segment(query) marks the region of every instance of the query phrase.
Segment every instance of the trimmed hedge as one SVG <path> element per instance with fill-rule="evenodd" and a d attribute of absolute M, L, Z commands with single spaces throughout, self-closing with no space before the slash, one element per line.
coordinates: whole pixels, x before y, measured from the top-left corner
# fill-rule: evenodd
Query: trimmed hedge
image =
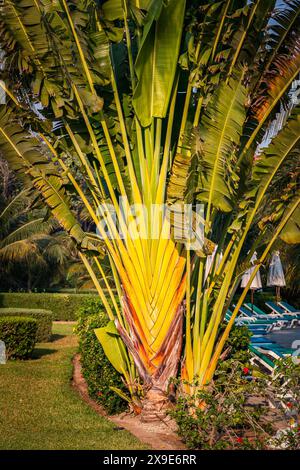
<path fill-rule="evenodd" d="M 120 374 L 116 371 L 108 360 L 94 332 L 95 328 L 106 326 L 108 319 L 100 300 L 96 299 L 87 299 L 77 313 L 78 321 L 76 328 L 76 332 L 79 338 L 79 350 L 81 357 L 82 372 L 88 386 L 89 395 L 105 408 L 109 414 L 114 414 L 123 411 L 127 408 L 127 404 L 122 398 L 108 387 L 112 386 L 116 387 L 126 393 L 126 389 L 121 379 Z"/>
<path fill-rule="evenodd" d="M 49 310 L 28 309 L 22 308 L 0 308 L 0 318 L 4 316 L 6 317 L 10 316 L 27 317 L 36 319 L 38 323 L 37 334 L 36 338 L 37 342 L 46 342 L 51 339 L 52 329 L 52 319 L 53 315 L 51 311 Z"/>
<path fill-rule="evenodd" d="M 37 320 L 29 317 L 19 317 L 9 316 L 7 317 L 0 317 L 0 340 L 4 341 L 6 349 L 6 355 L 7 359 L 15 358 L 22 359 L 26 359 L 32 354 L 36 341 L 36 336 L 38 325 Z"/>
<path fill-rule="evenodd" d="M 0 293 L 0 307 L 7 308 L 18 308 L 21 306 L 26 309 L 28 308 L 33 309 L 40 309 L 51 310 L 53 314 L 53 320 L 68 321 L 76 321 L 76 313 L 86 299 L 97 299 L 98 295 L 88 294 L 74 294 L 52 293 L 8 293 Z"/>

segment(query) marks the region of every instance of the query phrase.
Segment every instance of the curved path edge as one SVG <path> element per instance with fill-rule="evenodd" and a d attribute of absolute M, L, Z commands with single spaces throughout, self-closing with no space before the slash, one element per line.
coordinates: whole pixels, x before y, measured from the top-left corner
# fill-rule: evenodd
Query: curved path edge
<path fill-rule="evenodd" d="M 173 421 L 163 422 L 142 423 L 139 417 L 132 415 L 134 414 L 123 413 L 119 415 L 109 416 L 102 407 L 91 398 L 88 393 L 88 388 L 81 371 L 80 354 L 76 354 L 72 359 L 73 368 L 72 385 L 86 403 L 95 411 L 118 426 L 125 429 L 135 436 L 143 443 L 155 450 L 183 450 L 187 448 L 177 435 L 175 431 L 176 426 Z"/>

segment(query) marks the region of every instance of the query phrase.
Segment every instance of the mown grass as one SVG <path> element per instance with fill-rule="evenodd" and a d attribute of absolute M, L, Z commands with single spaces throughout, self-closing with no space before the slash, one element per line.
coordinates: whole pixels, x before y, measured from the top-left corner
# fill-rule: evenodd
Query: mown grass
<path fill-rule="evenodd" d="M 72 333 L 73 325 L 63 324 L 54 324 L 52 342 L 38 344 L 32 359 L 27 361 L 11 361 L 4 365 L 0 365 L 0 449 L 105 449 L 140 449 L 145 448 L 134 436 L 123 430 L 116 430 L 114 424 L 100 416 L 86 405 L 72 388 L 70 382 L 72 371 L 71 359 L 76 349 L 76 338 Z"/>

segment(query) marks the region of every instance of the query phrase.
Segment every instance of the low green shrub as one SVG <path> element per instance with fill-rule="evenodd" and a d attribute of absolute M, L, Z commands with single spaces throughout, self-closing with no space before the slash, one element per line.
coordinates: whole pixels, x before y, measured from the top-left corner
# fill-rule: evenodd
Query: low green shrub
<path fill-rule="evenodd" d="M 5 343 L 6 353 L 7 359 L 15 358 L 22 359 L 26 359 L 32 354 L 36 341 L 36 336 L 38 325 L 37 320 L 29 317 L 6 316 L 8 317 L 0 317 L 0 340 Z"/>
<path fill-rule="evenodd" d="M 90 396 L 101 405 L 102 405 L 109 414 L 114 414 L 125 410 L 127 406 L 126 402 L 109 387 L 114 386 L 126 393 L 126 388 L 123 383 L 118 372 L 113 367 L 108 360 L 101 346 L 94 333 L 94 328 L 104 327 L 108 322 L 107 316 L 99 299 L 96 298 L 92 299 L 87 299 L 79 310 L 77 315 L 78 321 L 76 328 L 76 332 L 79 338 L 79 350 L 81 357 L 82 373 L 87 383 Z"/>
<path fill-rule="evenodd" d="M 231 330 L 228 338 L 226 342 L 224 347 L 225 355 L 225 360 L 231 359 L 235 359 L 245 363 L 249 363 L 251 355 L 249 349 L 250 341 L 252 333 L 247 326 L 238 326 L 234 325 Z M 226 327 L 224 324 L 220 331 L 220 335 L 222 334 Z"/>
<path fill-rule="evenodd" d="M 97 299 L 97 295 L 89 294 L 78 294 L 56 293 L 19 293 L 9 292 L 7 293 L 0 293 L 0 307 L 7 308 L 18 308 L 22 305 L 22 308 L 27 308 L 51 310 L 53 314 L 53 320 L 68 321 L 76 321 L 76 312 L 86 299 Z"/>
<path fill-rule="evenodd" d="M 241 450 L 282 449 L 299 450 L 300 446 L 299 432 L 300 392 L 300 365 L 294 364 L 291 358 L 279 362 L 273 377 L 265 376 L 259 371 L 251 366 L 247 367 L 242 363 L 233 359 L 227 360 L 217 370 L 214 379 L 209 386 L 198 390 L 193 397 L 180 396 L 170 413 L 177 423 L 179 433 L 188 448 L 206 450 L 236 449 Z"/>
<path fill-rule="evenodd" d="M 38 324 L 36 340 L 38 342 L 46 342 L 51 339 L 52 327 L 52 312 L 48 310 L 44 310 L 20 308 L 0 308 L 0 318 L 4 316 L 6 317 L 10 316 L 27 317 L 34 318 L 37 320 Z"/>

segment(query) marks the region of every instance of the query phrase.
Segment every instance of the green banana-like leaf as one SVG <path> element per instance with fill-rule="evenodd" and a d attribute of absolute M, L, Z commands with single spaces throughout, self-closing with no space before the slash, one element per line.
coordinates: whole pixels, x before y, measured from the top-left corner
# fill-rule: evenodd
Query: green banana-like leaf
<path fill-rule="evenodd" d="M 273 70 L 266 76 L 262 77 L 265 82 L 258 92 L 253 104 L 253 109 L 255 114 L 255 118 L 259 121 L 263 121 L 270 111 L 274 109 L 275 106 L 284 95 L 284 94 L 289 88 L 293 81 L 296 79 L 300 72 L 300 47 L 299 40 L 295 40 L 293 46 L 293 52 L 289 58 L 285 53 L 277 58 L 276 63 L 275 71 Z M 265 85 L 266 82 L 267 88 Z"/>
<path fill-rule="evenodd" d="M 280 238 L 285 242 L 289 244 L 299 244 L 300 242 L 300 208 L 298 205 L 298 207 L 293 214 L 289 219 L 289 220 L 282 231 L 280 235 Z M 287 208 L 286 211 L 287 212 L 289 208 Z M 283 216 L 284 218 L 284 213 Z"/>
<path fill-rule="evenodd" d="M 166 6 L 162 6 L 162 1 L 153 0 L 151 3 L 147 17 L 148 21 L 145 26 L 142 40 L 135 66 L 135 70 L 138 80 L 133 99 L 133 105 L 137 116 L 140 121 L 142 126 L 146 127 L 150 125 L 153 117 L 157 117 L 161 118 L 165 117 L 167 111 L 177 65 L 185 10 L 185 0 L 170 0 Z"/>
<path fill-rule="evenodd" d="M 92 119 L 93 127 L 99 148 L 103 157 L 104 163 L 112 185 L 114 188 L 118 188 L 118 185 L 115 171 L 110 152 L 102 129 L 96 119 Z M 112 118 L 107 117 L 106 121 L 109 131 L 111 135 L 115 153 L 119 168 L 122 175 L 122 179 L 125 187 L 127 190 L 129 187 L 129 181 L 126 166 L 123 159 L 124 157 L 124 150 L 122 146 L 119 141 L 120 140 L 120 136 L 118 132 L 118 127 Z M 102 173 L 101 168 L 99 168 L 100 175 Z"/>
<path fill-rule="evenodd" d="M 113 21 L 119 19 L 124 20 L 124 2 L 126 2 L 129 9 L 135 13 L 138 9 L 147 10 L 152 0 L 106 0 L 101 7 L 105 18 L 109 21 Z"/>
<path fill-rule="evenodd" d="M 195 188 L 196 170 L 197 158 L 197 154 L 190 154 L 188 155 L 176 154 L 172 166 L 171 173 L 167 189 L 167 198 L 168 202 L 172 204 L 178 202 L 184 202 L 191 203 L 193 198 L 193 191 Z"/>
<path fill-rule="evenodd" d="M 272 225 L 277 222 L 285 218 L 296 205 L 296 207 L 281 231 L 279 236 L 285 243 L 290 244 L 300 244 L 300 193 L 298 189 L 296 195 L 289 197 L 289 202 L 283 199 L 281 203 L 277 205 L 271 214 L 263 219 L 259 225 L 260 228 L 263 228 L 267 223 L 271 222 Z"/>
<path fill-rule="evenodd" d="M 273 119 L 276 108 L 282 99 L 284 99 L 293 82 L 298 76 L 300 72 L 300 49 L 299 40 L 294 38 L 292 42 L 289 46 L 290 50 L 288 55 L 285 49 L 282 54 L 278 54 L 272 65 L 272 70 L 267 70 L 265 74 L 259 74 L 258 85 L 253 95 L 248 117 L 243 132 L 243 143 L 240 147 L 239 154 L 239 162 L 243 162 L 251 161 L 254 156 L 257 145 L 263 138 L 264 134 L 267 129 L 271 119 Z"/>
<path fill-rule="evenodd" d="M 202 151 L 202 146 L 201 137 L 196 129 L 195 129 L 190 132 L 190 136 L 186 143 L 183 144 L 183 152 L 175 155 L 172 165 L 169 180 L 167 187 L 167 202 L 170 204 L 179 203 L 192 203 L 197 186 L 198 180 L 198 173 L 197 173 L 199 161 Z M 190 149 L 187 152 L 186 149 Z"/>
<path fill-rule="evenodd" d="M 34 186 L 40 193 L 45 203 L 50 209 L 53 215 L 69 235 L 75 240 L 77 244 L 82 245 L 88 249 L 95 249 L 95 246 L 87 242 L 86 235 L 70 209 L 70 203 L 66 193 L 65 189 L 62 185 L 61 177 L 53 175 L 46 178 L 42 175 L 36 177 L 33 181 Z"/>
<path fill-rule="evenodd" d="M 85 104 L 90 112 L 101 107 L 102 99 L 88 96 L 86 75 L 82 62 L 79 57 L 78 50 L 67 14 L 69 12 L 72 23 L 75 28 L 81 50 L 89 67 L 92 80 L 95 85 L 107 85 L 110 80 L 109 51 L 105 32 L 96 30 L 94 19 L 96 6 L 94 0 L 79 0 L 75 2 L 66 2 L 67 9 L 64 8 L 63 2 L 38 2 L 34 0 L 18 1 L 10 0 L 5 2 L 0 11 L 0 43 L 5 44 L 10 43 L 6 56 L 6 61 L 11 65 L 7 69 L 8 79 L 14 82 L 18 77 L 18 73 L 27 73 L 29 78 L 28 82 L 34 95 L 42 104 L 45 109 L 51 106 L 56 118 L 66 115 L 76 117 L 77 104 L 70 83 L 81 89 L 85 97 Z M 8 72 L 13 69 L 13 75 Z"/>
<path fill-rule="evenodd" d="M 125 394 L 127 393 L 125 393 L 120 389 L 116 387 L 112 386 L 108 387 L 124 400 L 131 404 L 132 400 L 128 397 L 129 396 Z"/>
<path fill-rule="evenodd" d="M 45 154 L 38 139 L 26 132 L 17 121 L 12 109 L 4 105 L 0 105 L 0 150 L 5 156 L 11 167 L 22 174 L 26 170 L 27 175 L 31 177 L 34 186 L 38 191 L 54 216 L 65 230 L 74 240 L 78 245 L 85 249 L 96 250 L 103 254 L 103 243 L 92 243 L 88 236 L 82 229 L 80 224 L 76 219 L 70 207 L 70 203 L 65 186 L 66 181 L 63 175 L 61 175 L 55 165 Z"/>
<path fill-rule="evenodd" d="M 208 108 L 206 114 L 203 118 L 199 133 L 203 141 L 202 150 L 202 158 L 200 164 L 200 168 L 198 190 L 198 199 L 211 205 L 224 212 L 228 212 L 232 210 L 234 206 L 236 188 L 238 180 L 238 176 L 235 169 L 235 150 L 239 144 L 242 131 L 242 127 L 245 119 L 245 112 L 246 90 L 243 84 L 243 73 L 238 71 L 236 76 L 230 79 L 228 84 L 224 83 L 220 85 L 218 92 Z"/>
<path fill-rule="evenodd" d="M 289 214 L 289 218 L 279 235 L 279 236 L 286 244 L 295 244 L 300 243 L 300 194 L 299 190 L 291 189 L 293 185 L 289 185 L 286 189 L 282 191 L 282 196 L 274 201 L 268 201 L 267 210 L 269 209 L 269 214 L 259 220 L 258 225 L 259 228 L 262 232 L 269 224 L 272 228 Z M 290 210 L 294 208 L 294 212 L 290 215 Z"/>
<path fill-rule="evenodd" d="M 121 374 L 125 375 L 127 370 L 126 351 L 123 343 L 115 326 L 114 321 L 110 321 L 105 327 L 99 328 L 94 330 L 95 334 L 101 345 L 108 359 L 116 370 Z"/>
<path fill-rule="evenodd" d="M 247 12 L 246 18 L 243 25 L 237 31 L 232 42 L 234 47 L 233 52 L 234 56 L 231 65 L 231 71 L 239 64 L 246 62 L 250 64 L 255 57 L 260 43 L 257 39 L 257 35 L 266 27 L 275 4 L 275 0 L 257 0 L 254 2 L 247 2 L 245 8 Z"/>
<path fill-rule="evenodd" d="M 41 150 L 40 142 L 26 131 L 24 131 L 18 120 L 14 111 L 10 106 L 0 105 L 0 147 L 2 152 L 12 169 L 20 173 L 21 175 L 26 177 L 30 169 L 35 166 L 46 175 L 55 174 L 57 173 L 57 168 L 53 162 L 45 156 Z"/>
<path fill-rule="evenodd" d="M 268 47 L 266 48 L 268 52 L 267 59 L 264 65 L 266 71 L 272 63 L 284 42 L 289 36 L 292 30 L 297 30 L 297 25 L 299 20 L 300 10 L 300 0 L 289 0 L 286 4 L 285 8 L 279 9 L 273 13 L 273 22 L 269 26 L 268 42 L 267 43 Z"/>

